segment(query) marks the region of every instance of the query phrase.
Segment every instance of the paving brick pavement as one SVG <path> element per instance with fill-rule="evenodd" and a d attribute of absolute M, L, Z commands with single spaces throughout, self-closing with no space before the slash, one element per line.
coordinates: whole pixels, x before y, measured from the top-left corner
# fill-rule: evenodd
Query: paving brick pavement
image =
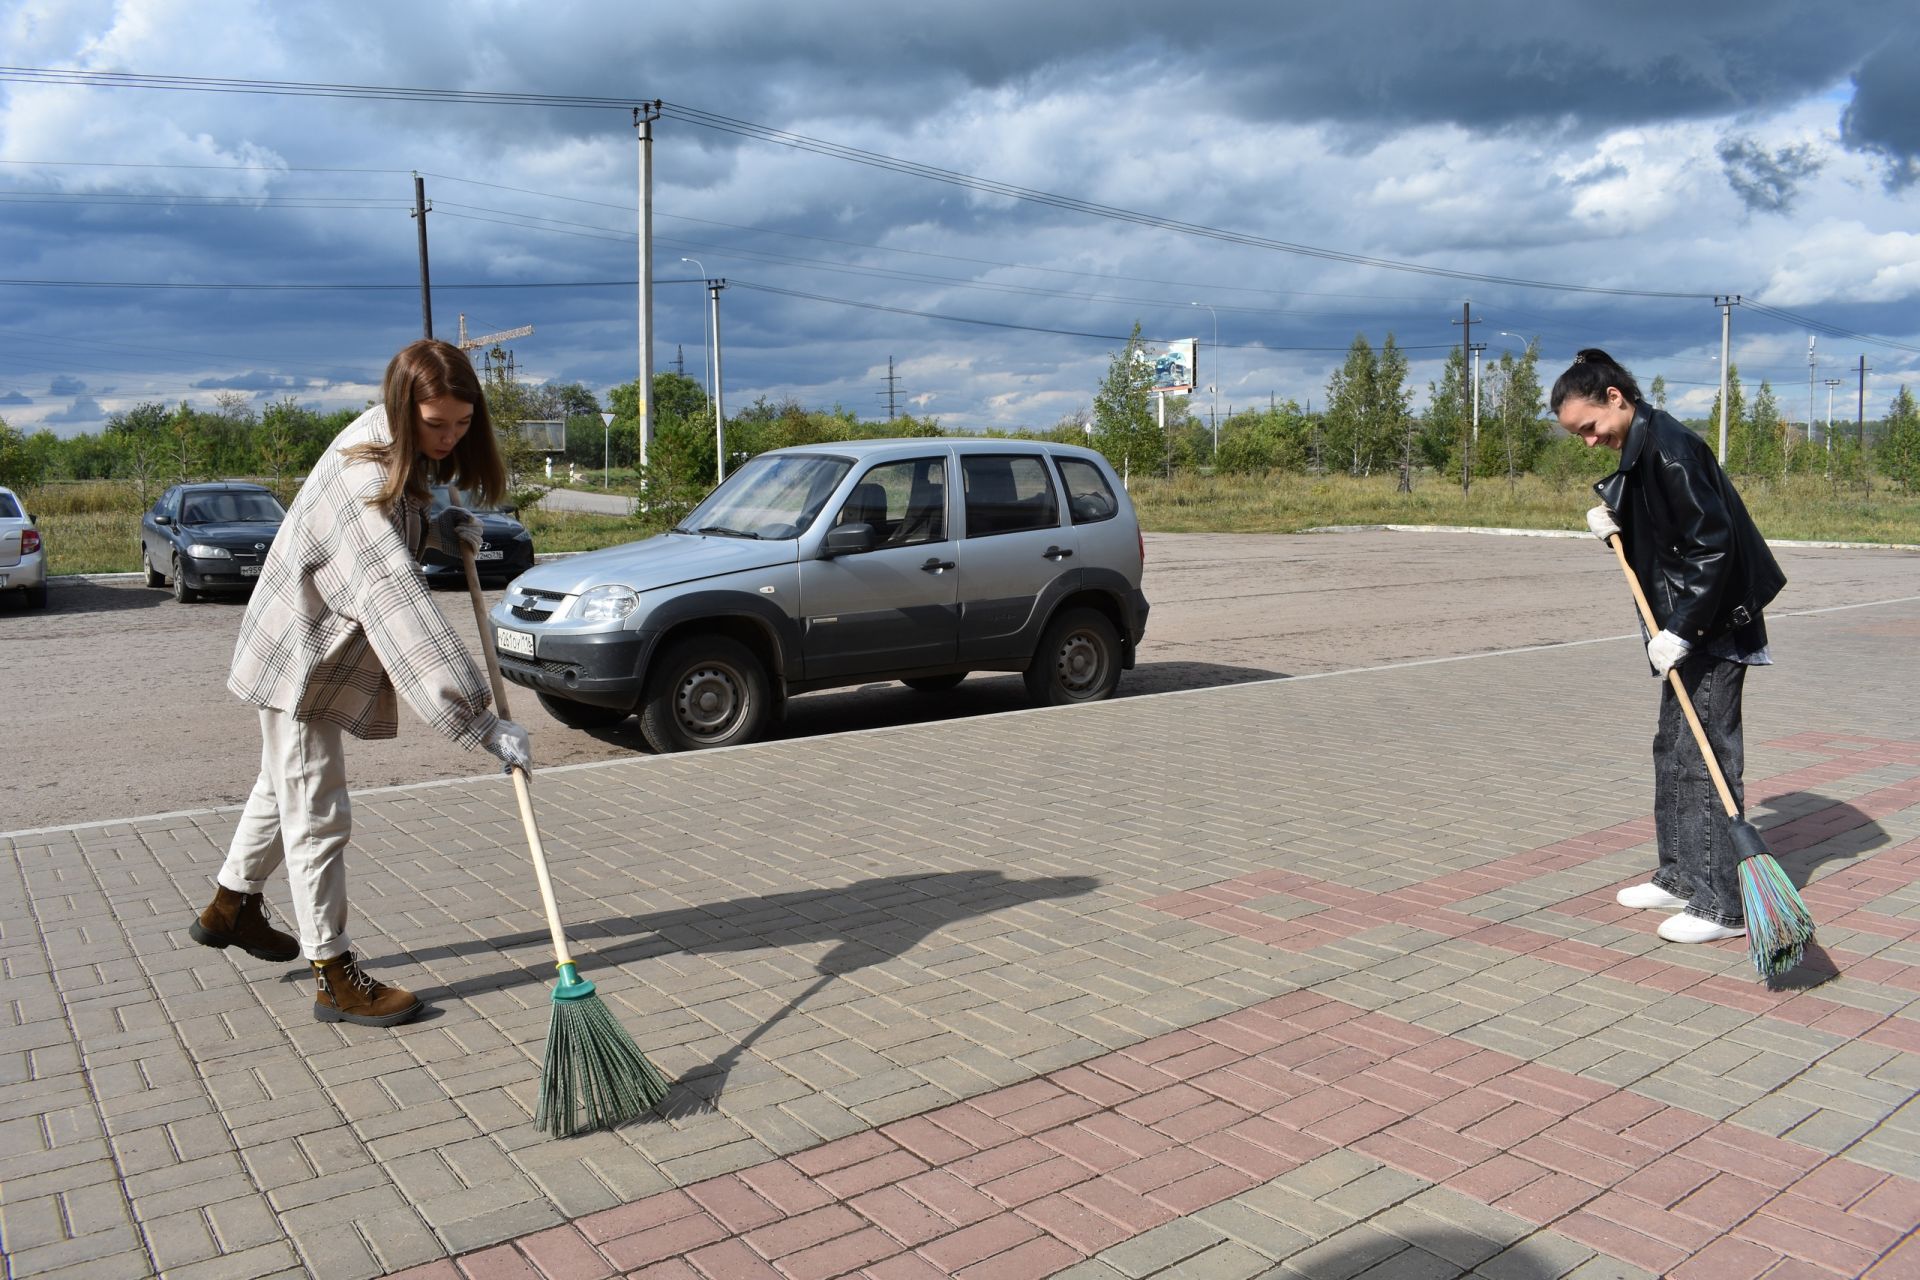
<path fill-rule="evenodd" d="M 533 1129 L 550 966 L 510 788 L 495 777 L 357 795 L 354 936 L 374 966 L 433 1001 L 431 1016 L 392 1032 L 313 1023 L 304 973 L 194 946 L 183 935 L 236 819 L 233 809 L 1 836 L 0 1225 L 9 1276 L 348 1277 L 1070 1277 L 1739 1277 L 1920 1276 L 1920 695 L 1895 680 L 1920 638 L 1920 606 L 1911 602 L 1782 618 L 1772 626 L 1781 664 L 1748 682 L 1750 809 L 1820 919 L 1819 949 L 1784 990 L 1754 982 L 1741 944 L 1667 947 L 1611 894 L 1652 866 L 1648 747 L 1655 695 L 1624 639 L 542 773 L 535 797 L 582 967 L 676 1087 L 660 1118 L 560 1143 Z"/>

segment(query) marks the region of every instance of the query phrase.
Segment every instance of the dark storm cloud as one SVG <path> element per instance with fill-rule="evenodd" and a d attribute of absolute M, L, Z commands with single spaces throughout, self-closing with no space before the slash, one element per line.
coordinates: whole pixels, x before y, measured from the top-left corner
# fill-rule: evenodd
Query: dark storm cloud
<path fill-rule="evenodd" d="M 1729 185 L 1749 209 L 1758 212 L 1778 213 L 1790 209 L 1798 193 L 1801 180 L 1818 172 L 1823 163 L 1810 146 L 1804 144 L 1780 148 L 1770 153 L 1751 138 L 1727 138 L 1716 149 Z"/>
<path fill-rule="evenodd" d="M 32 398 L 16 391 L 8 390 L 0 393 L 0 405 L 23 405 L 33 403 Z"/>
<path fill-rule="evenodd" d="M 1854 97 L 1841 118 L 1841 137 L 1849 148 L 1879 156 L 1886 162 L 1888 186 L 1903 189 L 1920 179 L 1920 37 L 1909 32 L 1893 39 L 1867 57 L 1853 77 Z"/>
<path fill-rule="evenodd" d="M 102 422 L 107 413 L 92 396 L 81 395 L 65 408 L 49 412 L 41 421 L 50 424 L 92 425 Z"/>
<path fill-rule="evenodd" d="M 88 390 L 85 382 L 67 375 L 56 375 L 51 381 L 46 394 L 58 397 L 76 396 Z"/>

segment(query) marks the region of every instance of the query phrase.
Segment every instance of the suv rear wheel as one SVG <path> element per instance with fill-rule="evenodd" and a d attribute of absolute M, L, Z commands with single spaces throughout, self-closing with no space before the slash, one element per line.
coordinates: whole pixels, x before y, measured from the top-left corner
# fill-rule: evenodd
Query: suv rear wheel
<path fill-rule="evenodd" d="M 1121 655 L 1117 631 L 1106 616 L 1093 608 L 1077 608 L 1063 611 L 1049 623 L 1024 677 L 1029 696 L 1036 705 L 1063 705 L 1111 698 L 1119 680 Z"/>
<path fill-rule="evenodd" d="M 610 728 L 622 722 L 631 714 L 629 710 L 579 702 L 539 692 L 537 698 L 541 705 L 556 720 L 569 728 L 587 730 Z"/>
<path fill-rule="evenodd" d="M 654 665 L 641 713 L 641 728 L 646 740 L 657 752 L 666 753 L 734 745 L 754 740 L 767 725 L 771 700 L 768 677 L 760 661 L 744 645 L 722 636 L 692 636 L 671 645 Z"/>

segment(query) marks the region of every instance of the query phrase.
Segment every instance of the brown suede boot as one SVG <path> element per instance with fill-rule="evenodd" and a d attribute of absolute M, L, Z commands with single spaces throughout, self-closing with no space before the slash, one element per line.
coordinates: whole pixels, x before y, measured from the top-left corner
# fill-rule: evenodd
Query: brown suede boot
<path fill-rule="evenodd" d="M 300 946 L 293 937 L 272 927 L 266 918 L 262 895 L 239 893 L 218 885 L 214 899 L 189 927 L 190 938 L 202 945 L 217 948 L 238 946 L 256 959 L 272 962 L 289 962 L 300 956 Z"/>
<path fill-rule="evenodd" d="M 382 983 L 364 972 L 352 952 L 322 962 L 311 962 L 318 982 L 313 1015 L 320 1022 L 344 1022 L 372 1026 L 391 1026 L 410 1019 L 423 1007 L 421 1001 L 409 991 Z"/>

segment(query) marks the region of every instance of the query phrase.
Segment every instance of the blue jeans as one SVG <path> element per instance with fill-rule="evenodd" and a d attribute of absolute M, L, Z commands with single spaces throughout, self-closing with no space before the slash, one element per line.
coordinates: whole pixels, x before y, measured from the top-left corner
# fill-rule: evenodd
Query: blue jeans
<path fill-rule="evenodd" d="M 1745 923 L 1729 821 L 1671 683 L 1663 679 L 1661 708 L 1654 743 L 1656 830 L 1659 864 L 1652 883 L 1672 894 L 1688 899 L 1688 912 L 1724 926 L 1739 927 Z M 1743 807 L 1743 773 L 1742 695 L 1746 665 L 1696 651 L 1677 667 L 1736 805 Z"/>

